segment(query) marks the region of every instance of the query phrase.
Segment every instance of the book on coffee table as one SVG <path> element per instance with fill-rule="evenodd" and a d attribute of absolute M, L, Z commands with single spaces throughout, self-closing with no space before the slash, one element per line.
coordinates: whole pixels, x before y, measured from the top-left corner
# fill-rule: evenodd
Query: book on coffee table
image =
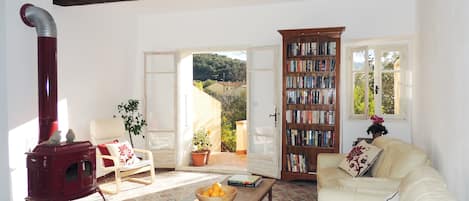
<path fill-rule="evenodd" d="M 255 187 L 259 186 L 262 182 L 262 178 L 260 176 L 252 175 L 234 175 L 230 177 L 229 177 L 227 182 L 228 184 L 229 185 L 247 187 Z"/>

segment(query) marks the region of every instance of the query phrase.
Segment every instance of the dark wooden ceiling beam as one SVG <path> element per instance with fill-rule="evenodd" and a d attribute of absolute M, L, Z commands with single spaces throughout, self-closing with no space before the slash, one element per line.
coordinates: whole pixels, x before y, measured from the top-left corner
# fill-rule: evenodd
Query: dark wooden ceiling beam
<path fill-rule="evenodd" d="M 107 3 L 112 2 L 129 1 L 135 1 L 133 0 L 53 0 L 53 3 L 56 5 L 65 6 L 69 6 L 86 5 L 90 4 Z"/>

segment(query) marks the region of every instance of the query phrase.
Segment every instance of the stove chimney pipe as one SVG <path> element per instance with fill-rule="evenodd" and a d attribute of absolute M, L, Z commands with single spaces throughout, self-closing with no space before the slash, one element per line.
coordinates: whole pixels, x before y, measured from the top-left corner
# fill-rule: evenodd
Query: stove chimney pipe
<path fill-rule="evenodd" d="M 38 77 L 39 115 L 39 143 L 47 141 L 54 131 L 58 130 L 57 113 L 57 61 L 56 57 L 57 43 L 56 39 L 57 35 L 56 25 L 52 16 L 45 10 L 30 4 L 25 4 L 21 7 L 20 16 L 25 24 L 31 27 L 35 27 L 38 37 Z"/>

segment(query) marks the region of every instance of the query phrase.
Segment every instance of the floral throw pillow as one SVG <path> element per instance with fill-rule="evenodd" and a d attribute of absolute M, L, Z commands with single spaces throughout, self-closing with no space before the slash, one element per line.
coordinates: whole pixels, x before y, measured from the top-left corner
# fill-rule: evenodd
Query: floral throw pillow
<path fill-rule="evenodd" d="M 121 165 L 125 166 L 132 165 L 137 162 L 139 161 L 139 160 L 135 154 L 133 149 L 129 142 L 125 141 L 125 142 L 118 143 L 106 144 L 107 147 L 111 155 L 111 156 L 118 157 Z"/>
<path fill-rule="evenodd" d="M 370 144 L 363 140 L 353 147 L 351 151 L 347 155 L 345 159 L 340 163 L 339 167 L 344 170 L 349 174 L 354 177 L 359 176 L 363 176 L 367 170 L 371 167 L 381 151 L 381 149 L 377 147 Z"/>

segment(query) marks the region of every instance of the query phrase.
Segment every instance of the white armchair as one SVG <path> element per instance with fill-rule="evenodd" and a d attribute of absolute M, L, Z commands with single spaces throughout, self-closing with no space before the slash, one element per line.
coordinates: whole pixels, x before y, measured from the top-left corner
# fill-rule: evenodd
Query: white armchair
<path fill-rule="evenodd" d="M 130 165 L 124 165 L 119 162 L 119 158 L 108 155 L 102 155 L 98 148 L 96 152 L 96 163 L 97 175 L 101 176 L 114 171 L 115 177 L 115 189 L 107 189 L 101 185 L 100 187 L 101 191 L 111 194 L 115 194 L 120 192 L 121 185 L 122 181 L 127 180 L 140 183 L 147 184 L 153 183 L 155 175 L 152 152 L 145 150 L 133 148 L 134 152 L 144 154 L 145 158 L 134 164 Z M 117 139 L 121 139 L 126 132 L 122 119 L 105 119 L 101 120 L 95 120 L 91 122 L 90 127 L 91 142 L 96 145 L 105 143 L 109 143 Z M 130 177 L 133 175 L 150 171 L 150 179 L 145 179 Z M 104 165 L 103 159 L 109 159 L 113 161 L 113 165 L 106 167 Z"/>

